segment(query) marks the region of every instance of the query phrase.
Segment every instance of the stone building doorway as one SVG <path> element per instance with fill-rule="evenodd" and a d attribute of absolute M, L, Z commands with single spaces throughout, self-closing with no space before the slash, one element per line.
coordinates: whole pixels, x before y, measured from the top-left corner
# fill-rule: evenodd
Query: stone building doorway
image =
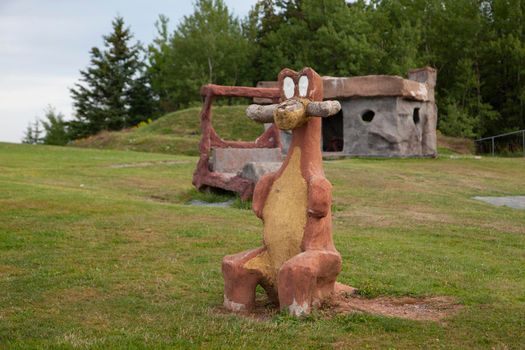
<path fill-rule="evenodd" d="M 329 118 L 322 118 L 322 148 L 323 152 L 342 152 L 344 144 L 343 117 L 343 109 L 335 115 Z"/>

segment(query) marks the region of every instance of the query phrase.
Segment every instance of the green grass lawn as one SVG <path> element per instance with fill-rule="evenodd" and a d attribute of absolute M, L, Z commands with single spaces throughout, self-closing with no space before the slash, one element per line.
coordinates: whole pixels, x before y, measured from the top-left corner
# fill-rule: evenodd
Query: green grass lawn
<path fill-rule="evenodd" d="M 300 321 L 278 313 L 263 321 L 222 313 L 221 257 L 261 245 L 262 223 L 247 209 L 195 207 L 183 204 L 191 193 L 191 178 L 197 157 L 145 153 L 23 145 L 0 144 L 0 349 L 49 348 L 212 348 L 335 349 L 357 348 L 517 349 L 525 347 L 525 211 L 493 206 L 470 199 L 477 195 L 525 195 L 525 159 L 481 158 L 397 159 L 391 160 L 350 159 L 325 162 L 327 176 L 334 185 L 334 240 L 344 259 L 340 281 L 358 288 L 366 296 L 453 296 L 463 306 L 460 312 L 441 322 L 422 322 L 359 314 L 326 318 L 320 312 Z"/>

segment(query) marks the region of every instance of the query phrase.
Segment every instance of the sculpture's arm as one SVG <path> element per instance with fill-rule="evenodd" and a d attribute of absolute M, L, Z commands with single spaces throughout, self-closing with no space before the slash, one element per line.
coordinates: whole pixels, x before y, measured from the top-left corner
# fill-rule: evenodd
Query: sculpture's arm
<path fill-rule="evenodd" d="M 312 217 L 321 218 L 326 216 L 329 212 L 332 201 L 332 186 L 330 182 L 325 178 L 321 176 L 315 175 L 310 178 L 308 185 L 308 215 Z"/>
<path fill-rule="evenodd" d="M 263 211 L 266 200 L 275 178 L 276 173 L 268 173 L 263 176 L 257 183 L 255 187 L 253 197 L 252 204 L 252 208 L 256 216 L 262 219 Z"/>

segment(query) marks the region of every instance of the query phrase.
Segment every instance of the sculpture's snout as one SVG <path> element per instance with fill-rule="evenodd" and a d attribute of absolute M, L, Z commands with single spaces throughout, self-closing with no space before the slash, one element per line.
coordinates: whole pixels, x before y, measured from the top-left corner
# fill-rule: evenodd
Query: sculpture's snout
<path fill-rule="evenodd" d="M 288 99 L 277 106 L 273 114 L 275 123 L 278 128 L 282 130 L 291 130 L 297 128 L 301 126 L 308 121 L 308 117 L 306 111 L 307 106 L 309 101 L 305 99 Z"/>
<path fill-rule="evenodd" d="M 251 105 L 247 108 L 246 113 L 249 118 L 260 123 L 270 123 L 275 122 L 278 128 L 284 130 L 291 130 L 301 126 L 313 117 L 328 117 L 337 114 L 341 109 L 340 101 L 325 101 L 317 102 L 302 98 L 292 98 L 286 100 L 279 104 L 265 105 Z"/>

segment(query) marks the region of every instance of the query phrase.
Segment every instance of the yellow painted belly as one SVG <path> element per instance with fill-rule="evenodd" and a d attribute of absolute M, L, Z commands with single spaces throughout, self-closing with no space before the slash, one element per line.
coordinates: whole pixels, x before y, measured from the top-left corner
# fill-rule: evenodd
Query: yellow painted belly
<path fill-rule="evenodd" d="M 274 182 L 268 196 L 263 210 L 264 226 L 264 242 L 268 251 L 249 261 L 245 266 L 260 269 L 270 280 L 275 281 L 277 272 L 283 263 L 292 257 L 300 253 L 300 248 L 307 219 L 307 184 L 302 175 L 300 166 L 301 156 L 300 148 L 294 147 L 290 160 L 286 168 L 279 178 Z"/>

